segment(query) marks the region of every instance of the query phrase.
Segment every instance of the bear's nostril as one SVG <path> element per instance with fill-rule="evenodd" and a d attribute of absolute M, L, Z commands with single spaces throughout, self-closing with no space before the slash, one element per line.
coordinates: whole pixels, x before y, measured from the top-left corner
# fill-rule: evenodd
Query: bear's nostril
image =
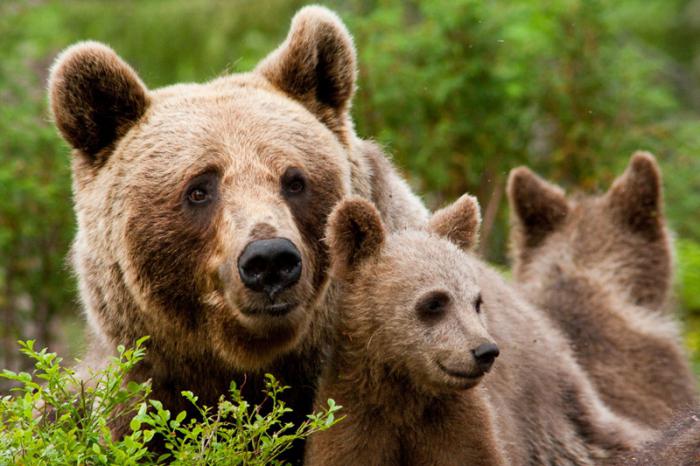
<path fill-rule="evenodd" d="M 286 273 L 290 273 L 295 271 L 301 264 L 301 260 L 299 256 L 294 254 L 285 253 L 280 256 L 279 261 L 279 265 L 281 272 Z"/>
<path fill-rule="evenodd" d="M 260 257 L 253 257 L 250 261 L 246 262 L 246 263 L 243 267 L 245 271 L 245 274 L 251 276 L 251 277 L 258 276 L 264 272 L 267 267 L 266 261 Z"/>
<path fill-rule="evenodd" d="M 475 349 L 472 352 L 479 366 L 482 371 L 487 372 L 491 367 L 493 363 L 496 358 L 500 353 L 499 349 L 497 345 L 493 343 L 486 343 L 480 345 Z"/>
<path fill-rule="evenodd" d="M 287 239 L 283 238 L 268 239 L 252 241 L 245 247 L 238 260 L 238 268 L 240 277 L 245 286 L 253 291 L 263 292 L 272 300 L 281 292 L 295 284 L 301 275 L 302 263 L 301 256 L 295 245 Z"/>

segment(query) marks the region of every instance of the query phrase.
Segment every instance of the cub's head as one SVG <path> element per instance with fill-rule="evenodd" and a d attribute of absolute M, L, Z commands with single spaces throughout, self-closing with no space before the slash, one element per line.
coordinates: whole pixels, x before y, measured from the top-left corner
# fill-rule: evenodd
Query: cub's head
<path fill-rule="evenodd" d="M 617 292 L 635 304 L 657 308 L 664 305 L 671 284 L 672 262 L 669 238 L 664 221 L 661 174 L 652 154 L 638 152 L 633 155 L 626 170 L 612 185 L 604 195 L 581 198 L 567 199 L 562 189 L 545 181 L 523 166 L 510 172 L 508 191 L 512 222 L 511 248 L 515 262 L 514 271 L 520 280 L 535 280 L 544 281 L 562 274 L 586 273 L 616 287 Z"/>
<path fill-rule="evenodd" d="M 242 369 L 260 368 L 301 341 L 313 317 L 310 312 L 327 283 L 328 256 L 322 242 L 327 217 L 335 203 L 350 191 L 351 169 L 349 161 L 354 132 L 348 114 L 355 85 L 355 51 L 347 30 L 333 13 L 321 7 L 303 8 L 294 18 L 286 41 L 252 72 L 222 77 L 204 84 L 184 84 L 149 90 L 133 69 L 105 45 L 88 41 L 70 47 L 57 58 L 49 80 L 50 105 L 57 128 L 72 148 L 75 204 L 79 227 L 73 255 L 90 321 L 96 332 L 114 342 L 149 333 L 155 346 L 167 351 L 206 350 Z"/>
<path fill-rule="evenodd" d="M 477 240 L 480 217 L 477 201 L 466 194 L 452 205 L 435 213 L 429 224 L 428 231 L 404 231 L 393 234 L 387 233 L 375 208 L 365 200 L 353 198 L 341 202 L 331 214 L 327 232 L 327 240 L 331 252 L 333 273 L 344 284 L 342 320 L 341 327 L 349 340 L 361 350 L 373 368 L 389 368 L 392 373 L 407 377 L 417 388 L 430 392 L 441 392 L 473 387 L 491 367 L 499 349 L 487 332 L 484 316 L 488 311 L 488 303 L 484 303 L 478 286 L 476 262 L 463 252 L 473 248 Z"/>

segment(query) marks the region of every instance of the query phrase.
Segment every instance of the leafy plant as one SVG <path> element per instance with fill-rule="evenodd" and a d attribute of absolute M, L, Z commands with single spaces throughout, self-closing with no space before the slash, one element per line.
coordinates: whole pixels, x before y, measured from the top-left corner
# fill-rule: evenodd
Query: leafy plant
<path fill-rule="evenodd" d="M 311 415 L 299 427 L 282 420 L 283 416 L 291 411 L 280 397 L 287 387 L 280 385 L 271 374 L 266 376 L 266 399 L 259 405 L 252 406 L 243 399 L 235 383 L 231 384 L 229 396 L 221 398 L 216 407 L 201 406 L 194 392 L 182 392 L 198 416 L 190 417 L 183 411 L 173 416 L 158 400 L 148 399 L 150 385 L 126 381 L 128 372 L 145 357 L 144 337 L 132 349 L 118 348 L 118 355 L 102 370 L 95 372 L 86 380 L 81 380 L 74 371 L 62 365 L 62 358 L 45 350 L 34 350 L 34 341 L 20 342 L 21 352 L 34 361 L 34 371 L 16 373 L 5 369 L 0 376 L 17 384 L 13 394 L 0 398 L 0 464 L 33 465 L 140 465 L 163 464 L 186 465 L 281 465 L 280 455 L 296 441 L 307 437 L 315 432 L 329 428 L 339 421 L 336 415 L 340 407 L 329 399 L 327 409 Z M 130 424 L 131 432 L 119 439 L 113 439 L 108 426 L 125 416 L 133 416 Z M 158 454 L 153 451 L 153 445 L 159 445 Z"/>

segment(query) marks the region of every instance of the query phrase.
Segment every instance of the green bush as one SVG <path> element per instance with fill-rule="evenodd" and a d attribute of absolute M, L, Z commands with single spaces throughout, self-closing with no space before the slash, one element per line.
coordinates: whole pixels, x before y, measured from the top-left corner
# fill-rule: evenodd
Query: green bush
<path fill-rule="evenodd" d="M 266 400 L 259 405 L 251 406 L 243 399 L 236 385 L 232 382 L 228 399 L 222 396 L 217 407 L 200 406 L 193 392 L 182 392 L 199 416 L 188 418 L 187 413 L 171 414 L 158 400 L 148 399 L 150 388 L 148 384 L 125 383 L 126 375 L 145 355 L 142 338 L 132 349 L 119 348 L 119 356 L 114 358 L 104 370 L 93 373 L 88 381 L 79 380 L 75 372 L 61 364 L 62 359 L 44 349 L 36 352 L 33 341 L 20 342 L 21 352 L 34 361 L 34 373 L 5 371 L 0 376 L 19 385 L 12 390 L 16 393 L 0 398 L 0 464 L 33 465 L 139 465 L 162 464 L 187 465 L 257 465 L 282 464 L 278 458 L 296 440 L 305 438 L 315 432 L 329 428 L 337 422 L 336 413 L 341 408 L 330 399 L 326 410 L 308 416 L 308 420 L 298 426 L 283 421 L 282 417 L 290 411 L 280 397 L 287 387 L 282 386 L 269 374 L 266 381 Z M 112 439 L 108 426 L 120 416 L 132 416 L 130 433 L 120 439 Z M 165 453 L 155 454 L 148 448 L 157 442 L 163 445 Z"/>
<path fill-rule="evenodd" d="M 683 316 L 685 321 L 685 336 L 686 344 L 692 360 L 696 374 L 700 375 L 700 244 L 690 240 L 678 240 L 676 244 L 678 276 L 677 280 L 678 296 L 681 306 L 685 311 Z"/>
<path fill-rule="evenodd" d="M 683 308 L 689 312 L 695 314 L 700 317 L 700 277 L 700 243 L 689 240 L 677 240 L 677 247 L 678 274 L 679 296 Z"/>

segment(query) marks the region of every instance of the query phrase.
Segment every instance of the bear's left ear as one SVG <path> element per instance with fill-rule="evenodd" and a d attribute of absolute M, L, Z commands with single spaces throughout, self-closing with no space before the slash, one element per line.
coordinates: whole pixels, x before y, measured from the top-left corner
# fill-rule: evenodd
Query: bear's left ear
<path fill-rule="evenodd" d="M 510 172 L 507 185 L 507 194 L 511 212 L 512 232 L 519 243 L 518 247 L 534 248 L 540 244 L 565 221 L 569 212 L 569 206 L 563 190 L 559 187 L 546 181 L 525 167 L 517 167 Z"/>
<path fill-rule="evenodd" d="M 480 206 L 477 199 L 473 196 L 464 193 L 460 198 L 450 205 L 435 212 L 430 219 L 428 225 L 428 230 L 451 241 L 465 251 L 469 251 L 474 249 L 478 243 L 481 220 Z"/>
<path fill-rule="evenodd" d="M 607 204 L 613 217 L 623 226 L 632 232 L 640 234 L 652 240 L 657 239 L 663 232 L 663 207 L 661 174 L 653 154 L 639 151 L 633 155 L 625 172 L 615 180 L 605 196 Z"/>
<path fill-rule="evenodd" d="M 283 43 L 257 66 L 256 70 L 277 87 L 294 99 L 300 102 L 321 121 L 337 134 L 343 142 L 347 142 L 347 132 L 350 125 L 348 113 L 355 87 L 356 73 L 356 53 L 351 36 L 342 22 L 336 14 L 326 8 L 318 6 L 308 6 L 300 10 L 293 18 L 289 34 Z"/>
<path fill-rule="evenodd" d="M 104 162 L 107 155 L 105 151 L 128 132 L 146 112 L 150 101 L 146 87 L 132 68 L 127 64 L 110 48 L 103 44 L 91 41 L 87 41 L 71 46 L 59 55 L 51 70 L 48 84 L 49 90 L 49 101 L 55 124 L 66 141 L 92 164 Z"/>
<path fill-rule="evenodd" d="M 343 278 L 350 274 L 365 260 L 379 253 L 387 235 L 379 213 L 372 203 L 362 198 L 352 197 L 341 201 L 334 209 L 330 215 L 328 221 L 325 240 L 330 250 L 333 273 L 337 278 Z"/>

